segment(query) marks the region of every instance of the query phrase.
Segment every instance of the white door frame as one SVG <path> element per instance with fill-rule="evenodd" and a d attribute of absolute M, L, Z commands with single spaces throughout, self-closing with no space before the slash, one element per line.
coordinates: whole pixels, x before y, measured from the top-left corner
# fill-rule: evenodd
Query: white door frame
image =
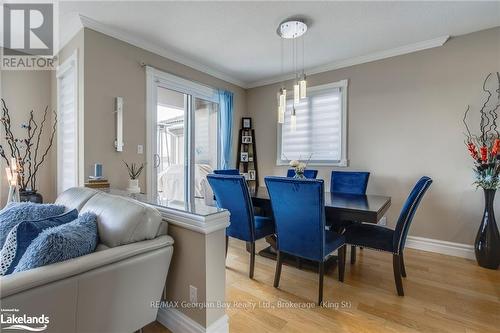
<path fill-rule="evenodd" d="M 198 98 L 213 102 L 218 103 L 216 89 L 210 87 L 202 84 L 173 75 L 157 69 L 150 66 L 146 66 L 146 171 L 147 197 L 150 199 L 156 199 L 157 189 L 156 169 L 155 167 L 154 154 L 157 150 L 156 128 L 157 118 L 157 91 L 158 87 L 173 90 L 188 95 L 186 103 L 188 108 L 184 120 L 186 125 L 185 136 L 185 173 L 187 176 L 187 181 L 185 184 L 185 199 L 190 198 L 194 190 L 194 169 L 191 165 L 193 160 L 194 152 L 194 122 L 192 121 L 194 117 L 193 102 L 195 98 Z"/>

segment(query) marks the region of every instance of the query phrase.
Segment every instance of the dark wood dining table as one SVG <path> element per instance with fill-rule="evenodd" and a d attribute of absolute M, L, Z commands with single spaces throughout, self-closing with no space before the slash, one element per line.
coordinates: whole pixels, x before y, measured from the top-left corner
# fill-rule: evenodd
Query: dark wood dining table
<path fill-rule="evenodd" d="M 368 195 L 359 195 L 335 193 L 325 192 L 325 206 L 326 224 L 335 230 L 340 231 L 343 227 L 345 221 L 354 221 L 370 223 L 377 223 L 387 212 L 391 204 L 391 198 L 387 196 L 367 194 Z M 261 187 L 250 193 L 254 206 L 259 207 L 261 215 L 272 216 L 272 212 L 269 195 L 266 187 Z M 266 240 L 271 246 L 259 252 L 259 254 L 265 257 L 273 258 L 275 251 L 275 238 L 269 236 Z"/>

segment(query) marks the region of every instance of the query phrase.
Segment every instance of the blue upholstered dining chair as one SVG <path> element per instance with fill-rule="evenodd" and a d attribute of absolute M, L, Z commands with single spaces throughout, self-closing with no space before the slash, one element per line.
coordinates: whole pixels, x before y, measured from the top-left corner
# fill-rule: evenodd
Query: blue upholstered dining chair
<path fill-rule="evenodd" d="M 343 282 L 345 254 L 345 241 L 344 236 L 325 229 L 324 186 L 324 180 L 300 179 L 277 177 L 265 177 L 265 181 L 271 201 L 277 236 L 277 260 L 274 287 L 279 286 L 283 256 L 287 254 L 319 262 L 319 289 L 318 304 L 322 304 L 323 292 L 324 262 L 331 257 L 333 251 L 339 249 L 339 280 Z"/>
<path fill-rule="evenodd" d="M 304 172 L 304 177 L 308 179 L 315 179 L 317 178 L 318 170 L 309 169 L 305 169 Z M 295 176 L 295 170 L 293 169 L 288 169 L 287 172 L 287 177 L 291 177 L 290 178 Z"/>
<path fill-rule="evenodd" d="M 349 194 L 358 195 L 365 195 L 370 173 L 368 172 L 337 171 L 332 171 L 331 176 L 330 188 L 330 192 L 335 193 Z M 350 257 L 351 264 L 354 264 L 356 260 L 356 247 L 351 245 Z M 358 221 L 340 221 L 342 224 L 347 225 Z"/>
<path fill-rule="evenodd" d="M 230 214 L 230 224 L 226 230 L 226 257 L 228 248 L 228 237 L 236 238 L 250 243 L 250 264 L 249 277 L 253 279 L 255 260 L 255 241 L 274 234 L 275 230 L 274 222 L 271 218 L 260 216 L 255 216 L 247 185 L 244 176 L 236 175 L 222 175 L 208 174 L 207 179 L 215 195 L 218 207 L 229 210 Z"/>
<path fill-rule="evenodd" d="M 330 192 L 335 193 L 354 194 L 363 195 L 365 194 L 370 174 L 369 172 L 362 172 L 340 171 L 332 171 L 331 175 Z"/>
<path fill-rule="evenodd" d="M 396 226 L 394 230 L 379 225 L 366 223 L 353 224 L 348 226 L 344 234 L 347 243 L 356 246 L 360 246 L 386 252 L 391 252 L 393 255 L 393 265 L 394 275 L 397 292 L 399 296 L 404 296 L 402 281 L 402 277 L 406 277 L 406 273 L 403 256 L 403 252 L 410 225 L 417 209 L 425 193 L 432 183 L 432 179 L 428 177 L 424 176 L 416 183 L 405 202 L 400 213 Z"/>
<path fill-rule="evenodd" d="M 240 175 L 240 173 L 238 169 L 221 169 L 217 170 L 213 170 L 214 175 L 215 174 L 230 175 Z"/>

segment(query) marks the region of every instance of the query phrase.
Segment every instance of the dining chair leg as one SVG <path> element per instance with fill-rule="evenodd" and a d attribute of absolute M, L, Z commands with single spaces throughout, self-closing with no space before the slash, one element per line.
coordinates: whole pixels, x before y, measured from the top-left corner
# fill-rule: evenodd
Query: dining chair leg
<path fill-rule="evenodd" d="M 250 242 L 250 267 L 249 276 L 252 280 L 254 275 L 255 257 L 255 242 Z"/>
<path fill-rule="evenodd" d="M 323 297 L 323 288 L 324 270 L 324 263 L 323 261 L 319 263 L 319 288 L 318 305 L 320 306 L 322 305 Z"/>
<path fill-rule="evenodd" d="M 356 248 L 355 246 L 351 246 L 351 251 L 350 255 L 351 257 L 350 261 L 352 265 L 353 264 L 356 262 Z"/>
<path fill-rule="evenodd" d="M 402 283 L 401 262 L 400 255 L 394 254 L 393 255 L 393 264 L 394 276 L 397 292 L 399 296 L 404 296 L 403 286 Z"/>
<path fill-rule="evenodd" d="M 281 273 L 282 263 L 283 256 L 280 251 L 277 251 L 277 257 L 275 274 L 274 283 L 274 287 L 277 288 L 278 288 L 280 280 Z"/>
<path fill-rule="evenodd" d="M 227 258 L 228 249 L 229 237 L 227 236 L 225 236 L 225 258 Z"/>
<path fill-rule="evenodd" d="M 405 266 L 403 257 L 403 253 L 401 253 L 400 256 L 401 272 L 402 277 L 405 277 L 405 279 L 407 275 L 406 274 Z"/>
<path fill-rule="evenodd" d="M 340 282 L 343 282 L 344 280 L 345 269 L 346 249 L 346 245 L 344 245 L 338 249 L 338 272 L 339 276 L 338 277 Z"/>

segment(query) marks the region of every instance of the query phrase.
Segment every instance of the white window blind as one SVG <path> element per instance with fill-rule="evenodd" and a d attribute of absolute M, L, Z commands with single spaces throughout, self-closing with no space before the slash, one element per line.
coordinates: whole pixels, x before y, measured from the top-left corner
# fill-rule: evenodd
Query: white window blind
<path fill-rule="evenodd" d="M 295 105 L 296 117 L 296 128 L 293 132 L 291 125 L 291 117 L 293 106 L 293 99 L 288 100 L 284 123 L 281 127 L 278 139 L 278 164 L 285 164 L 294 159 L 306 160 L 310 158 L 310 164 L 321 164 L 342 165 L 346 163 L 345 140 L 345 119 L 346 115 L 345 100 L 346 85 L 338 84 L 328 85 L 310 88 L 308 92 L 308 97 Z"/>
<path fill-rule="evenodd" d="M 78 157 L 77 146 L 78 142 L 77 129 L 77 91 L 76 68 L 76 59 L 70 59 L 61 66 L 58 75 L 58 129 L 58 139 L 57 143 L 58 147 L 58 167 L 57 172 L 58 186 L 58 194 L 69 188 L 77 186 L 78 182 Z"/>

